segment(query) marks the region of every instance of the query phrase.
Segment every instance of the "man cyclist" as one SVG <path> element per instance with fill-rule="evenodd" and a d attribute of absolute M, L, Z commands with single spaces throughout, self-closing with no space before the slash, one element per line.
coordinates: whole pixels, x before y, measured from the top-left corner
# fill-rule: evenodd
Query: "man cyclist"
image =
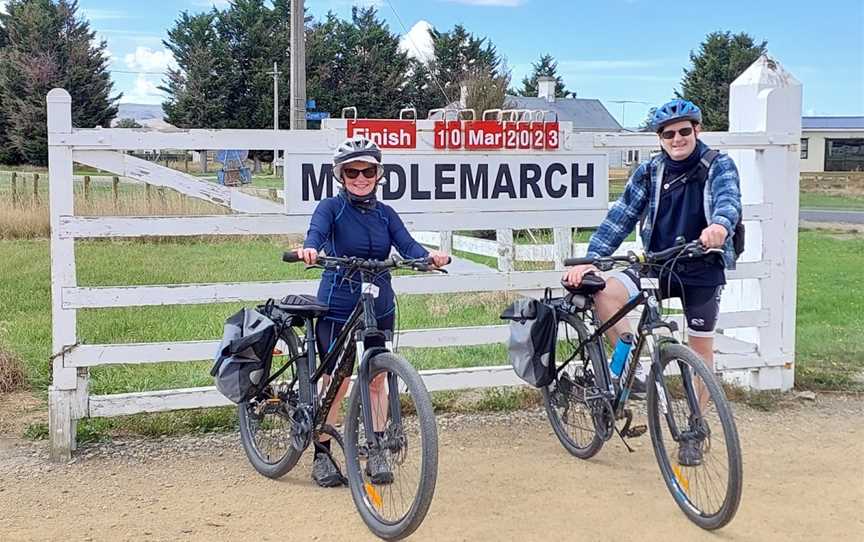
<path fill-rule="evenodd" d="M 630 177 L 623 193 L 610 209 L 605 219 L 590 239 L 587 257 L 610 256 L 642 220 L 641 238 L 646 251 L 659 251 L 672 247 L 680 236 L 687 241 L 698 240 L 707 248 L 722 248 L 723 253 L 677 266 L 671 281 L 665 273 L 659 277 L 661 295 L 665 298 L 682 297 L 690 347 L 705 360 L 709 368 L 713 370 L 713 343 L 722 287 L 725 283 L 725 269 L 734 269 L 736 256 L 732 239 L 741 214 L 740 182 L 736 166 L 729 156 L 712 151 L 699 139 L 702 117 L 700 109 L 688 100 L 676 99 L 661 106 L 653 113 L 650 127 L 657 133 L 662 150 L 660 154 L 640 164 Z M 609 274 L 605 289 L 595 294 L 596 310 L 601 320 L 607 320 L 638 292 L 639 277 L 630 269 Z M 568 269 L 563 281 L 577 287 L 585 274 L 598 271 L 593 265 L 582 265 Z M 629 323 L 623 319 L 609 330 L 608 337 L 613 349 L 621 334 L 629 331 Z M 679 461 L 694 461 L 701 450 L 679 450 Z M 644 383 L 637 379 L 634 391 L 644 391 Z M 713 157 L 706 171 L 705 157 Z"/>
<path fill-rule="evenodd" d="M 303 247 L 297 249 L 297 255 L 310 265 L 317 261 L 319 250 L 331 256 L 385 260 L 394 246 L 405 259 L 432 256 L 434 264 L 439 267 L 449 263 L 449 255 L 436 251 L 429 252 L 414 240 L 395 211 L 376 199 L 376 188 L 383 174 L 382 153 L 378 145 L 361 135 L 343 141 L 333 155 L 333 174 L 343 187 L 337 196 L 322 200 L 314 211 Z M 347 276 L 346 272 L 327 269 L 322 275 L 317 296 L 319 301 L 329 306 L 328 314 L 318 320 L 316 327 L 317 345 L 323 361 L 360 298 L 361 288 L 361 275 Z M 394 330 L 395 310 L 394 294 L 389 273 L 380 273 L 375 280 L 378 290 L 375 305 L 378 328 L 386 332 Z M 322 434 L 321 441 L 316 444 L 312 477 L 322 487 L 341 486 L 342 478 L 329 455 L 330 437 Z M 381 453 L 368 457 L 366 470 L 373 483 L 391 483 L 393 476 L 386 459 Z M 387 391 L 382 373 L 370 383 L 373 405 L 387 405 Z M 338 405 L 348 390 L 347 379 L 338 391 L 334 404 Z M 334 426 L 340 410 L 332 408 L 326 422 Z M 324 386 L 328 384 L 335 367 L 335 359 L 324 375 Z M 376 427 L 386 421 L 375 419 Z M 382 409 L 373 409 L 378 414 Z"/>

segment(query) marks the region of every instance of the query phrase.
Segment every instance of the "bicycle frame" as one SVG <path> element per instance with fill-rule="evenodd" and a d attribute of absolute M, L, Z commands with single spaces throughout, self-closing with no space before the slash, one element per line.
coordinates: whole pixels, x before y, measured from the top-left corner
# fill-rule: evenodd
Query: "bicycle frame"
<path fill-rule="evenodd" d="M 661 402 L 665 404 L 669 394 L 662 372 L 654 331 L 659 328 L 665 328 L 673 332 L 677 331 L 677 323 L 663 320 L 660 310 L 657 289 L 653 287 L 641 288 L 629 301 L 605 322 L 601 323 L 592 310 L 594 332 L 575 348 L 576 353 L 587 347 L 594 347 L 595 354 L 591 359 L 600 358 L 593 365 L 597 386 L 607 391 L 606 396 L 610 399 L 616 419 L 624 415 L 624 409 L 636 376 L 636 371 L 643 349 L 647 347 L 649 352 L 655 381 L 648 384 L 657 386 L 657 392 L 661 397 Z M 620 377 L 620 390 L 616 393 L 602 343 L 603 336 L 606 332 L 640 305 L 644 306 L 635 332 L 635 343 L 629 354 L 629 358 Z M 697 418 L 701 416 L 700 408 L 689 371 L 681 370 L 682 381 L 690 408 Z M 681 434 L 672 414 L 664 407 L 664 415 L 668 422 L 673 438 L 677 443 L 681 438 Z M 674 337 L 662 337 L 663 342 L 678 342 Z M 570 360 L 566 360 L 557 370 L 562 370 Z"/>
<path fill-rule="evenodd" d="M 354 371 L 355 363 L 359 364 L 358 373 L 355 385 L 360 385 L 361 399 L 364 427 L 373 428 L 370 385 L 369 360 L 379 353 L 392 351 L 390 335 L 378 329 L 374 305 L 374 296 L 368 292 L 362 292 L 359 300 L 320 366 L 316 369 L 317 341 L 314 318 L 305 318 L 306 336 L 306 353 L 298 357 L 298 373 L 301 389 L 301 403 L 307 403 L 312 407 L 313 425 L 313 443 L 318 438 L 334 405 L 337 393 L 346 378 L 350 379 Z M 397 382 L 393 374 L 388 374 L 388 402 L 394 424 L 401 423 Z M 321 399 L 318 389 L 318 383 L 325 373 L 326 368 L 335 359 L 337 364 L 330 382 Z M 365 348 L 365 340 L 374 337 L 384 338 L 385 347 Z M 368 446 L 375 445 L 374 431 L 366 431 Z M 360 270 L 364 284 L 372 273 L 365 270 Z M 303 401 L 305 395 L 309 401 Z"/>

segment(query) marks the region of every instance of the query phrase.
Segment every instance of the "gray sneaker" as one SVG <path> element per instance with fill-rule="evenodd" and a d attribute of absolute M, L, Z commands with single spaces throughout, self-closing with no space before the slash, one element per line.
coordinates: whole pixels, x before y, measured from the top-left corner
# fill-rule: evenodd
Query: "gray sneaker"
<path fill-rule="evenodd" d="M 343 485 L 344 479 L 336 466 L 330 456 L 324 454 L 320 454 L 315 457 L 313 464 L 312 475 L 313 480 L 321 487 L 335 487 Z"/>
<path fill-rule="evenodd" d="M 703 460 L 702 443 L 693 439 L 687 439 L 679 443 L 678 458 L 679 465 L 689 467 L 693 467 L 701 465 Z"/>
<path fill-rule="evenodd" d="M 392 471 L 389 466 L 385 452 L 378 449 L 372 449 L 369 454 L 364 472 L 370 477 L 373 484 L 380 485 L 389 484 L 393 482 L 394 476 Z"/>

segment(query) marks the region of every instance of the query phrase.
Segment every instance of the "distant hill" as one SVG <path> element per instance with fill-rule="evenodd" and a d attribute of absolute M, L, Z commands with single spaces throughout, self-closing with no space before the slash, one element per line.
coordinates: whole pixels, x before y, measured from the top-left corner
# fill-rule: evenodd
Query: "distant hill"
<path fill-rule="evenodd" d="M 119 103 L 117 116 L 112 122 L 112 126 L 116 124 L 120 119 L 127 118 L 131 118 L 135 120 L 143 126 L 156 129 L 161 129 L 173 127 L 164 120 L 164 113 L 160 104 L 151 104 Z"/>

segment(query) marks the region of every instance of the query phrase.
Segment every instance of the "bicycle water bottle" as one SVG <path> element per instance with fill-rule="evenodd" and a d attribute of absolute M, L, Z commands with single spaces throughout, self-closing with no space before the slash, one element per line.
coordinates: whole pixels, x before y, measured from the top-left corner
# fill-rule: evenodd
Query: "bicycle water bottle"
<path fill-rule="evenodd" d="M 623 333 L 619 338 L 614 350 L 612 357 L 610 368 L 611 371 L 615 377 L 619 377 L 623 370 L 624 365 L 633 346 L 633 335 L 629 333 Z"/>

